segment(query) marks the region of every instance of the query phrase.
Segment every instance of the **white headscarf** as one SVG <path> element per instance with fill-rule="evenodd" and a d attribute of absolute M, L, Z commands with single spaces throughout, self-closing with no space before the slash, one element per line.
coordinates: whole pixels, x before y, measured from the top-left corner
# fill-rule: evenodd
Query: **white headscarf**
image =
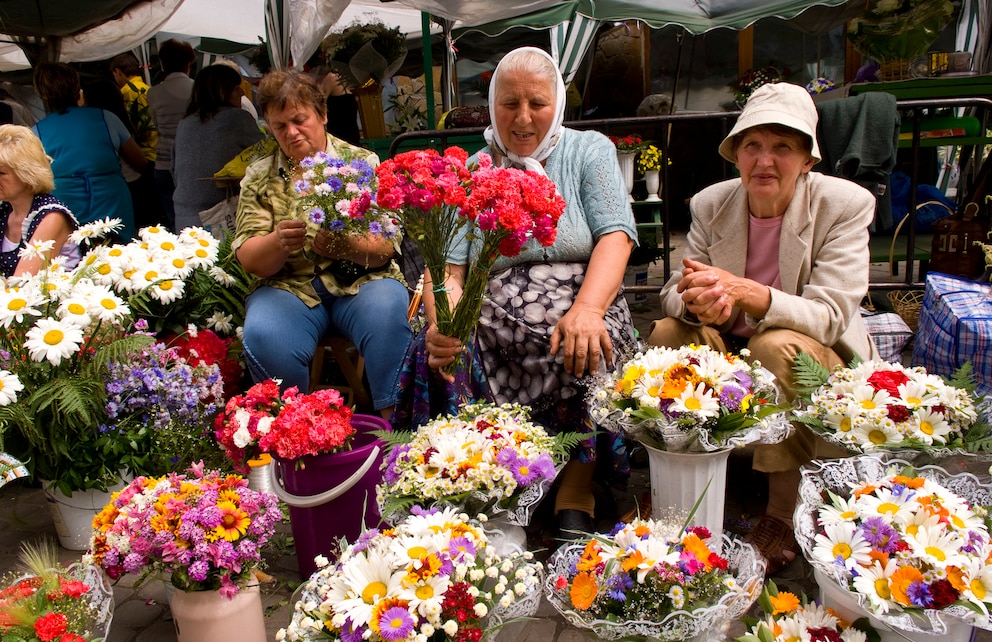
<path fill-rule="evenodd" d="M 555 104 L 555 116 L 551 126 L 531 156 L 520 156 L 508 150 L 497 129 L 491 125 L 484 131 L 484 137 L 488 145 L 503 155 L 503 166 L 516 165 L 546 175 L 542 162 L 551 154 L 561 137 L 565 106 L 566 92 L 562 77 L 552 57 L 543 50 L 533 47 L 521 47 L 506 54 L 497 66 L 491 80 L 489 109 L 491 122 L 496 123 L 495 106 L 499 91 L 500 71 L 506 61 L 521 52 L 535 52 L 548 60 L 556 71 Z"/>

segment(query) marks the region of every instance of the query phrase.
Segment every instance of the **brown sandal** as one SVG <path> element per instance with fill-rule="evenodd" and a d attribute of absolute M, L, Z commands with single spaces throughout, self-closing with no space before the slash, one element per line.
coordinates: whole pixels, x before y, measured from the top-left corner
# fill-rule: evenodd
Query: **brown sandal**
<path fill-rule="evenodd" d="M 766 577 L 776 574 L 790 564 L 801 552 L 792 529 L 785 522 L 770 516 L 766 515 L 761 517 L 745 538 L 746 541 L 754 545 L 767 562 Z M 791 552 L 796 556 L 791 559 L 786 556 L 785 552 Z"/>

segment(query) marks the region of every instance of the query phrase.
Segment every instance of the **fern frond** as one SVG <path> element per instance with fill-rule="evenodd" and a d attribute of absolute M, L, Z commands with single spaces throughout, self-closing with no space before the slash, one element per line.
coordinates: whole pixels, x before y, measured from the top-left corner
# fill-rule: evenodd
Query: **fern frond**
<path fill-rule="evenodd" d="M 412 506 L 420 503 L 416 497 L 407 495 L 405 496 L 386 496 L 384 499 L 381 514 L 387 516 L 397 513 L 407 513 Z"/>
<path fill-rule="evenodd" d="M 794 388 L 799 395 L 807 397 L 826 382 L 830 375 L 830 370 L 818 362 L 810 355 L 804 352 L 799 352 L 795 357 L 793 366 Z"/>
<path fill-rule="evenodd" d="M 566 459 L 575 448 L 579 447 L 581 443 L 590 437 L 590 433 L 586 432 L 562 432 L 553 436 L 554 442 L 551 451 L 552 458 L 558 461 L 562 461 Z"/>
<path fill-rule="evenodd" d="M 977 387 L 977 382 L 972 361 L 966 361 L 949 377 L 944 377 L 945 381 L 952 386 L 963 389 L 973 394 Z"/>
<path fill-rule="evenodd" d="M 398 446 L 409 443 L 413 438 L 417 431 L 407 430 L 390 431 L 384 430 L 374 430 L 369 433 L 374 435 L 386 444 L 387 452 Z"/>

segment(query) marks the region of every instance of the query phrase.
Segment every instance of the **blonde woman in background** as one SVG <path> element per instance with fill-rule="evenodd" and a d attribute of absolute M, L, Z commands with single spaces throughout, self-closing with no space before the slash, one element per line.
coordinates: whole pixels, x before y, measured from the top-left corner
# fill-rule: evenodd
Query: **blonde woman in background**
<path fill-rule="evenodd" d="M 79 261 L 79 248 L 68 240 L 69 234 L 79 226 L 69 208 L 50 193 L 54 188 L 54 179 L 49 157 L 45 153 L 40 140 L 30 129 L 20 125 L 0 124 L 0 231 L 2 235 L 2 247 L 0 251 L 0 265 L 4 277 L 37 273 L 47 262 L 39 256 L 21 257 L 21 251 L 28 242 L 53 241 L 54 245 L 45 253 L 49 260 L 56 256 L 65 257 L 67 267 L 72 267 Z"/>

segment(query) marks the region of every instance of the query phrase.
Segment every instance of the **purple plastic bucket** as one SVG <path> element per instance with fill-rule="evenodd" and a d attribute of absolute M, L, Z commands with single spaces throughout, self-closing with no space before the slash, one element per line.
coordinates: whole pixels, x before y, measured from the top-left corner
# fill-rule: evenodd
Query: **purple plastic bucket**
<path fill-rule="evenodd" d="M 384 457 L 385 444 L 370 432 L 374 430 L 390 430 L 390 424 L 380 417 L 356 414 L 351 418 L 355 431 L 351 450 L 339 453 L 302 457 L 298 460 L 274 457 L 273 486 L 275 494 L 289 506 L 291 524 L 300 575 L 305 580 L 317 569 L 313 558 L 320 554 L 332 559 L 331 550 L 334 542 L 341 537 L 346 537 L 349 543 L 354 542 L 363 530 L 363 525 L 369 528 L 376 527 L 380 520 L 376 499 L 375 487 L 382 479 L 381 464 Z"/>

